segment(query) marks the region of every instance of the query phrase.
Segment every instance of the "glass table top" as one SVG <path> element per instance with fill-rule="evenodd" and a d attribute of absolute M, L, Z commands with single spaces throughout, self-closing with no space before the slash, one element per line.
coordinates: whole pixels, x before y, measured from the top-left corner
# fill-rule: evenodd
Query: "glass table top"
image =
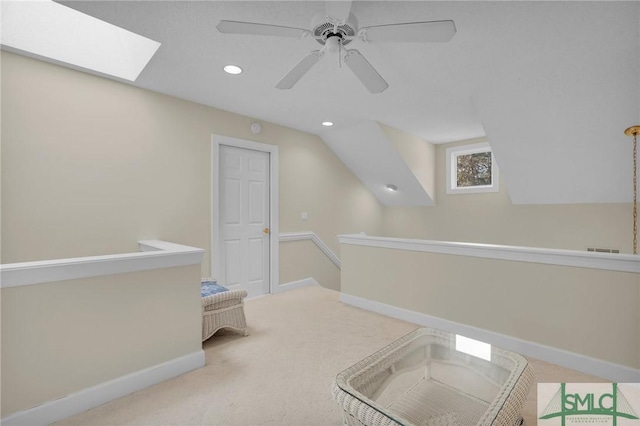
<path fill-rule="evenodd" d="M 336 386 L 372 409 L 402 425 L 454 424 L 466 425 L 491 424 L 501 409 L 509 400 L 509 394 L 529 365 L 526 359 L 520 355 L 451 333 L 429 328 L 420 328 L 391 344 L 339 374 L 336 378 Z"/>

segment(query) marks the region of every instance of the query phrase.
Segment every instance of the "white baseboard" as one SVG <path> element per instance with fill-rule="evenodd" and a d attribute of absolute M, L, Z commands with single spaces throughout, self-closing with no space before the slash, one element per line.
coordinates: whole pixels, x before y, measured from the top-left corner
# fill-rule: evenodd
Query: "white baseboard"
<path fill-rule="evenodd" d="M 307 278 L 300 280 L 294 281 L 287 283 L 281 284 L 276 288 L 275 293 L 279 293 L 297 288 L 315 285 L 319 285 L 319 283 L 312 277 Z"/>
<path fill-rule="evenodd" d="M 620 383 L 640 382 L 640 371 L 629 367 L 597 359 L 560 349 L 525 340 L 436 317 L 347 294 L 341 293 L 340 300 L 344 303 L 416 324 L 443 330 L 459 334 L 478 340 L 484 341 L 508 350 L 592 375 Z"/>
<path fill-rule="evenodd" d="M 2 426 L 25 425 L 32 426 L 47 425 L 103 404 L 142 389 L 201 367 L 205 365 L 205 352 L 201 350 L 190 354 L 186 355 L 155 366 L 120 377 L 43 404 L 24 411 L 18 412 L 0 420 Z"/>

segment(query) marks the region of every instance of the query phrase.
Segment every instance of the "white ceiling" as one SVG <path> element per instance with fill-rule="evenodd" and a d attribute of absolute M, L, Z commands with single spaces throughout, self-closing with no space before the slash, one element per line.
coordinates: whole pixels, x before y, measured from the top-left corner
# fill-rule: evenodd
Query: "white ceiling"
<path fill-rule="evenodd" d="M 376 120 L 436 144 L 487 136 L 494 151 L 513 202 L 521 203 L 631 202 L 630 139 L 623 134 L 624 128 L 640 123 L 640 2 L 543 2 L 499 1 L 495 2 L 355 1 L 351 8 L 361 27 L 391 23 L 454 19 L 458 31 L 449 43 L 419 44 L 367 44 L 355 40 L 349 47 L 358 49 L 390 84 L 386 92 L 371 95 L 347 68 L 325 56 L 292 90 L 278 90 L 274 86 L 307 52 L 320 46 L 313 40 L 222 34 L 214 28 L 220 19 L 237 20 L 309 28 L 314 15 L 324 12 L 324 1 L 247 1 L 173 2 L 71 1 L 63 4 L 163 43 L 134 85 L 320 135 Z M 222 73 L 222 66 L 229 62 L 242 66 L 246 72 L 236 77 Z M 320 121 L 333 120 L 337 125 L 331 130 L 322 129 Z"/>

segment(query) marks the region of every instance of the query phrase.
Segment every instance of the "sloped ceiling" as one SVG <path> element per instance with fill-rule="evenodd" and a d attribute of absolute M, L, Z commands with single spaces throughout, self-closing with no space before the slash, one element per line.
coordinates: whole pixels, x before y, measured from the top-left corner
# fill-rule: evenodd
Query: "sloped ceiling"
<path fill-rule="evenodd" d="M 487 136 L 495 154 L 512 200 L 518 204 L 543 203 L 631 202 L 631 144 L 623 129 L 640 122 L 640 2 L 516 1 L 437 2 L 413 1 L 353 1 L 352 11 L 362 26 L 429 20 L 454 19 L 458 31 L 449 43 L 419 44 L 366 44 L 358 41 L 349 46 L 359 49 L 391 85 L 385 92 L 371 96 L 348 70 L 333 61 L 322 59 L 292 90 L 282 91 L 273 87 L 309 50 L 318 48 L 316 41 L 221 34 L 214 27 L 220 19 L 249 21 L 308 28 L 314 15 L 324 11 L 323 1 L 255 1 L 169 2 L 71 1 L 64 4 L 163 43 L 134 85 L 317 134 L 322 120 L 336 121 L 335 133 L 370 120 L 383 123 L 435 144 Z M 241 65 L 246 71 L 235 79 L 220 70 L 227 62 Z M 380 158 L 379 171 L 389 166 Z"/>
<path fill-rule="evenodd" d="M 626 128 L 639 122 L 640 106 L 638 94 L 640 90 L 640 34 L 638 29 L 639 3 L 593 3 L 549 2 L 543 6 L 506 4 L 500 8 L 501 27 L 513 41 L 494 40 L 493 47 L 505 53 L 515 39 L 520 49 L 508 53 L 513 58 L 490 70 L 494 74 L 472 92 L 472 100 L 485 129 L 507 183 L 512 201 L 517 204 L 539 204 L 631 201 L 632 187 L 631 139 L 623 134 Z M 489 65 L 478 69 L 486 74 Z"/>
<path fill-rule="evenodd" d="M 388 137 L 376 122 L 370 121 L 333 131 L 326 131 L 322 137 L 325 142 L 342 160 L 346 165 L 381 203 L 388 206 L 425 206 L 434 205 L 433 192 L 421 184 L 419 180 Z M 391 192 L 386 188 L 386 184 L 396 185 L 397 191 Z M 426 162 L 433 159 L 424 158 Z M 433 162 L 427 166 L 434 167 Z"/>

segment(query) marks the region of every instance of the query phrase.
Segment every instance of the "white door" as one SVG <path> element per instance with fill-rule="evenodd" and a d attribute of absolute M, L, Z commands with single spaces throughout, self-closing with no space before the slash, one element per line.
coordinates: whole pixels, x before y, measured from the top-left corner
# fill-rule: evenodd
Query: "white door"
<path fill-rule="evenodd" d="M 269 153 L 222 145 L 220 146 L 219 177 L 220 246 L 218 252 L 220 256 L 220 275 L 218 279 L 221 284 L 230 289 L 243 288 L 248 291 L 248 297 L 253 297 L 269 293 L 269 249 L 270 245 L 269 190 Z"/>

